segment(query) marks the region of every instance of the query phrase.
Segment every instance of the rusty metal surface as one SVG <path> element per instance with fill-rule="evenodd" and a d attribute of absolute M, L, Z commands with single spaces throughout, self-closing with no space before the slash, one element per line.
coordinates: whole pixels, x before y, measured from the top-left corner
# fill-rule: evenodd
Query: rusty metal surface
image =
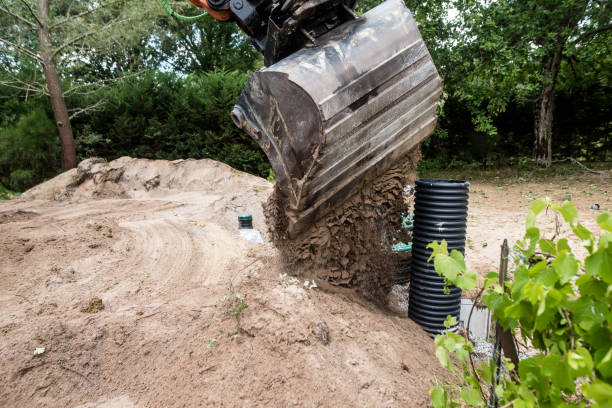
<path fill-rule="evenodd" d="M 286 197 L 290 236 L 295 236 L 359 190 L 361 184 L 379 176 L 431 133 L 435 127 L 437 104 L 441 89 L 441 81 L 412 16 L 401 0 L 388 0 L 357 19 L 345 24 L 318 39 L 315 46 L 303 49 L 275 64 L 251 76 L 232 113 L 233 121 L 258 142 L 270 160 L 279 188 Z"/>

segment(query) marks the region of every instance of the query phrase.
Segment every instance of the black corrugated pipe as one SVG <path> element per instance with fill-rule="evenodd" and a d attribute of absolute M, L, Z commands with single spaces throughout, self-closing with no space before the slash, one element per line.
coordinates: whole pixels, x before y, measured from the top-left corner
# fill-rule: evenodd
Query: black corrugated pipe
<path fill-rule="evenodd" d="M 465 181 L 456 180 L 418 179 L 416 184 L 410 284 L 409 305 L 409 317 L 422 326 L 424 330 L 433 335 L 438 334 L 445 330 L 444 323 L 448 314 L 459 319 L 461 296 L 461 289 L 453 286 L 449 287 L 450 293 L 444 295 L 444 279 L 437 275 L 432 262 L 427 262 L 432 252 L 427 246 L 429 242 L 447 240 L 449 252 L 454 249 L 464 253 L 466 233 L 469 183 Z"/>

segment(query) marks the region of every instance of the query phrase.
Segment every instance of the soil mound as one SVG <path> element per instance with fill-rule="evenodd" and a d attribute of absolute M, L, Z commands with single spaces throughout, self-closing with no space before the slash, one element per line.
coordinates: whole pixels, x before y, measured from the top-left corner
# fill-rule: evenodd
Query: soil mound
<path fill-rule="evenodd" d="M 385 406 L 420 407 L 428 404 L 428 389 L 444 374 L 435 357 L 433 343 L 414 322 L 388 314 L 348 292 L 339 296 L 320 289 L 324 279 L 290 276 L 296 271 L 286 264 L 272 243 L 256 244 L 241 239 L 237 232 L 237 214 L 253 213 L 255 227 L 265 232 L 261 207 L 273 191 L 269 182 L 209 160 L 168 162 L 122 158 L 107 164 L 94 160 L 26 192 L 21 199 L 0 203 L 0 366 L 0 401 L 7 406 L 77 407 L 260 406 Z M 360 271 L 348 264 L 348 271 Z M 97 306 L 92 314 L 92 299 Z"/>
<path fill-rule="evenodd" d="M 78 167 L 62 174 L 23 193 L 21 199 L 48 199 L 63 200 L 73 197 L 120 198 L 160 198 L 178 193 L 193 192 L 216 194 L 237 193 L 251 191 L 268 191 L 272 185 L 261 178 L 236 170 L 225 164 L 209 159 L 196 160 L 192 159 L 171 161 L 161 160 L 135 159 L 128 157 L 122 157 L 110 162 L 97 158 L 87 159 L 79 163 Z"/>

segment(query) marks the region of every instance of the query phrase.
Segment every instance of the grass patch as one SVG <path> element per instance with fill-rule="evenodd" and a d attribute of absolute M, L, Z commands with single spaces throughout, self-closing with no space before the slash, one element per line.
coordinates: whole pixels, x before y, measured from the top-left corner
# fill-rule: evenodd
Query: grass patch
<path fill-rule="evenodd" d="M 432 178 L 457 179 L 502 184 L 521 182 L 540 181 L 557 178 L 586 176 L 590 177 L 598 175 L 585 169 L 585 168 L 611 176 L 612 162 L 582 162 L 582 166 L 576 163 L 568 161 L 554 163 L 548 168 L 538 167 L 531 159 L 519 159 L 503 167 L 484 167 L 474 163 L 454 163 L 446 167 L 440 165 L 434 160 L 423 160 L 419 163 L 418 174 L 420 178 Z"/>
<path fill-rule="evenodd" d="M 18 197 L 20 193 L 14 192 L 5 188 L 1 183 L 0 185 L 0 200 L 9 200 Z"/>

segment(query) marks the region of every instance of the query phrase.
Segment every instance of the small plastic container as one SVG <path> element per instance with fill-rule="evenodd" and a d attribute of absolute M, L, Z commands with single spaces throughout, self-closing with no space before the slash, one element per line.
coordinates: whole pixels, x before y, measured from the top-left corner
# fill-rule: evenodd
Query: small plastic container
<path fill-rule="evenodd" d="M 264 242 L 260 233 L 258 230 L 253 228 L 252 215 L 248 214 L 238 216 L 239 230 L 239 235 L 244 239 L 251 242 L 262 243 Z"/>
<path fill-rule="evenodd" d="M 239 215 L 238 217 L 239 229 L 253 229 L 252 217 L 253 216 L 249 214 L 245 214 L 243 215 Z"/>

